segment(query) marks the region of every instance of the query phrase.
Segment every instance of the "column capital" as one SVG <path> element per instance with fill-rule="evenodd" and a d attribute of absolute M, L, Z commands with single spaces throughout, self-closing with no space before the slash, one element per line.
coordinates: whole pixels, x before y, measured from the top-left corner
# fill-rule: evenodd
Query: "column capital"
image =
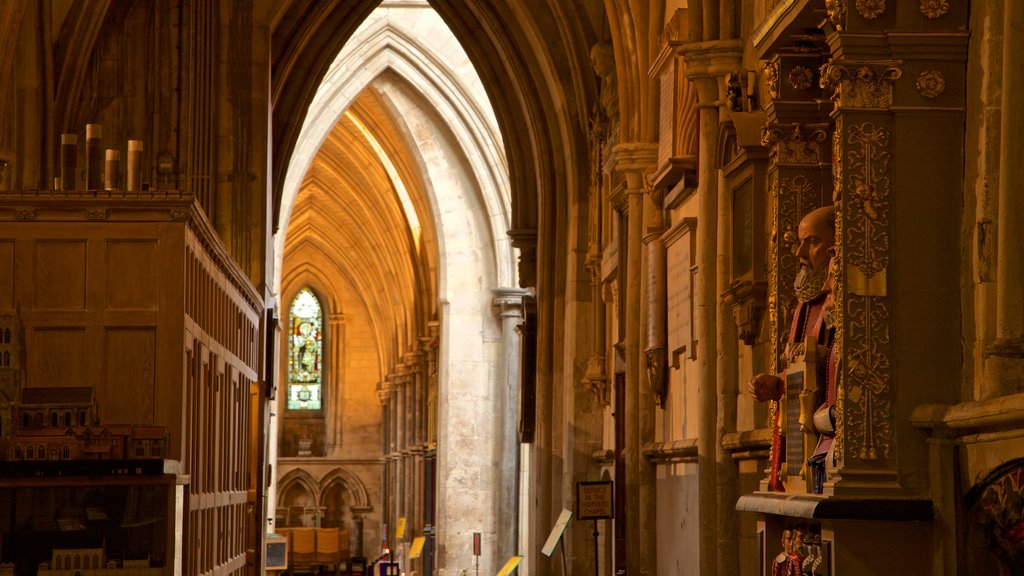
<path fill-rule="evenodd" d="M 680 46 L 678 50 L 686 64 L 686 77 L 697 87 L 700 104 L 711 105 L 719 98 L 718 88 L 719 80 L 723 80 L 727 74 L 736 72 L 742 69 L 743 45 L 741 40 L 733 39 L 690 43 Z"/>
<path fill-rule="evenodd" d="M 501 308 L 502 316 L 513 316 L 517 317 L 521 316 L 521 308 L 524 297 L 530 293 L 528 290 L 520 288 L 500 287 L 492 290 L 492 305 Z"/>

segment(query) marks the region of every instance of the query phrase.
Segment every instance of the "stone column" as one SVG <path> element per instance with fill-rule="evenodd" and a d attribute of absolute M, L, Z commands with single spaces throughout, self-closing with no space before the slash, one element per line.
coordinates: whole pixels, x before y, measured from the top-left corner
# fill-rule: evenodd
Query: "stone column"
<path fill-rule="evenodd" d="M 502 468 L 498 474 L 499 484 L 496 496 L 497 532 L 495 546 L 495 556 L 500 566 L 511 556 L 518 554 L 518 536 L 520 521 L 520 512 L 518 504 L 518 494 L 520 483 L 518 428 L 519 386 L 519 337 L 516 331 L 522 319 L 522 300 L 527 291 L 519 288 L 498 288 L 493 291 L 494 297 L 492 301 L 501 319 L 501 354 L 497 367 L 500 375 L 497 384 L 498 397 L 497 402 L 497 461 L 501 463 Z"/>
<path fill-rule="evenodd" d="M 1000 150 L 998 208 L 996 300 L 996 338 L 986 351 L 985 377 L 986 385 L 983 396 L 987 398 L 1024 391 L 1024 245 L 1024 162 L 1020 162 L 1024 155 L 1024 112 L 1020 108 L 1021 96 L 1024 91 L 1024 52 L 1020 49 L 1024 38 L 1024 2 L 1004 1 L 1002 67 L 1001 137 Z"/>
<path fill-rule="evenodd" d="M 699 563 L 701 574 L 716 574 L 718 570 L 718 513 L 717 452 L 722 439 L 718 437 L 717 325 L 718 320 L 717 265 L 718 235 L 718 174 L 717 157 L 719 126 L 719 108 L 723 102 L 725 75 L 739 70 L 742 56 L 742 45 L 735 39 L 687 44 L 679 49 L 687 65 L 687 78 L 696 86 L 699 104 L 698 186 L 697 271 L 695 288 L 698 384 L 698 457 Z M 705 27 L 708 20 L 705 13 Z"/>
<path fill-rule="evenodd" d="M 626 422 L 624 456 L 625 461 L 627 510 L 634 513 L 626 517 L 628 571 L 633 574 L 652 574 L 656 572 L 656 518 L 653 465 L 641 457 L 643 443 L 653 440 L 654 414 L 653 394 L 646 382 L 646 369 L 640 351 L 643 320 L 641 316 L 643 265 L 642 239 L 643 235 L 643 203 L 646 186 L 646 176 L 656 168 L 657 156 L 657 145 L 652 143 L 625 143 L 614 146 L 609 161 L 625 180 L 624 196 L 627 221 L 625 255 L 620 255 L 620 274 L 625 271 L 626 303 L 625 315 L 626 405 Z"/>
<path fill-rule="evenodd" d="M 345 316 L 341 313 L 332 313 L 329 317 L 329 331 L 328 340 L 330 347 L 330 384 L 326 394 L 322 393 L 322 397 L 326 397 L 330 402 L 330 408 L 324 411 L 328 414 L 326 425 L 327 431 L 325 454 L 329 456 L 336 456 L 341 452 L 343 439 L 343 424 L 345 420 L 344 404 L 345 382 L 344 342 Z"/>

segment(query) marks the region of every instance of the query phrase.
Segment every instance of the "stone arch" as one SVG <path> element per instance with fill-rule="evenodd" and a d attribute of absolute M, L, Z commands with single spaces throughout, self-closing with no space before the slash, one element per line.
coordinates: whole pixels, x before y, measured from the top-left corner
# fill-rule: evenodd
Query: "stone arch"
<path fill-rule="evenodd" d="M 373 508 L 365 485 L 359 477 L 351 471 L 343 467 L 339 467 L 332 470 L 328 473 L 320 480 L 319 487 L 320 494 L 326 494 L 331 487 L 335 485 L 341 486 L 353 497 L 352 508 L 369 511 Z"/>
<path fill-rule="evenodd" d="M 304 469 L 298 468 L 287 472 L 277 483 L 276 498 L 276 505 L 285 511 L 283 525 L 296 525 L 301 518 L 306 507 L 318 505 L 320 499 L 319 484 L 311 474 Z M 302 511 L 298 511 L 300 501 L 302 505 Z"/>

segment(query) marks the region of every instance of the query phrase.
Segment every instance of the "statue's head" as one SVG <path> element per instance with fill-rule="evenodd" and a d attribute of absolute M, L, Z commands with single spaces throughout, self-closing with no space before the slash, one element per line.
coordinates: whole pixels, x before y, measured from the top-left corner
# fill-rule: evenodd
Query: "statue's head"
<path fill-rule="evenodd" d="M 594 44 L 591 48 L 590 55 L 591 63 L 596 73 L 602 78 L 604 78 L 612 74 L 615 70 L 614 52 L 611 43 L 604 41 Z"/>
<path fill-rule="evenodd" d="M 800 301 L 809 302 L 820 296 L 823 292 L 835 243 L 835 214 L 834 207 L 828 206 L 813 210 L 804 216 L 798 227 L 798 244 L 795 251 L 800 267 L 794 283 L 794 288 Z"/>

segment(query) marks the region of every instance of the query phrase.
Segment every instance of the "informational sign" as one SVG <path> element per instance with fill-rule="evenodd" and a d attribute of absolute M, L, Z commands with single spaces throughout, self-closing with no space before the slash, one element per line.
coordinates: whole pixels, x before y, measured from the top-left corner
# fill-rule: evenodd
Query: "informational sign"
<path fill-rule="evenodd" d="M 286 537 L 275 534 L 267 534 L 266 540 L 265 557 L 267 570 L 287 570 L 288 566 L 287 558 L 288 556 L 288 543 Z"/>
<path fill-rule="evenodd" d="M 420 557 L 425 543 L 425 537 L 421 536 L 414 538 L 409 553 L 409 559 L 416 559 Z"/>
<path fill-rule="evenodd" d="M 480 532 L 473 532 L 473 555 L 478 557 L 482 554 L 481 534 Z"/>
<path fill-rule="evenodd" d="M 613 517 L 614 501 L 613 481 L 601 481 L 577 482 L 577 519 L 582 520 L 595 519 L 609 519 Z"/>
<path fill-rule="evenodd" d="M 503 566 L 499 571 L 496 576 L 510 576 L 517 567 L 521 561 L 522 557 L 520 556 L 512 556 Z"/>
<path fill-rule="evenodd" d="M 406 527 L 407 521 L 406 517 L 400 517 L 397 521 L 395 532 L 395 539 L 399 540 L 403 539 Z"/>
<path fill-rule="evenodd" d="M 572 511 L 563 509 L 551 531 L 542 551 L 545 556 L 550 557 L 559 541 L 568 523 L 572 516 Z"/>

